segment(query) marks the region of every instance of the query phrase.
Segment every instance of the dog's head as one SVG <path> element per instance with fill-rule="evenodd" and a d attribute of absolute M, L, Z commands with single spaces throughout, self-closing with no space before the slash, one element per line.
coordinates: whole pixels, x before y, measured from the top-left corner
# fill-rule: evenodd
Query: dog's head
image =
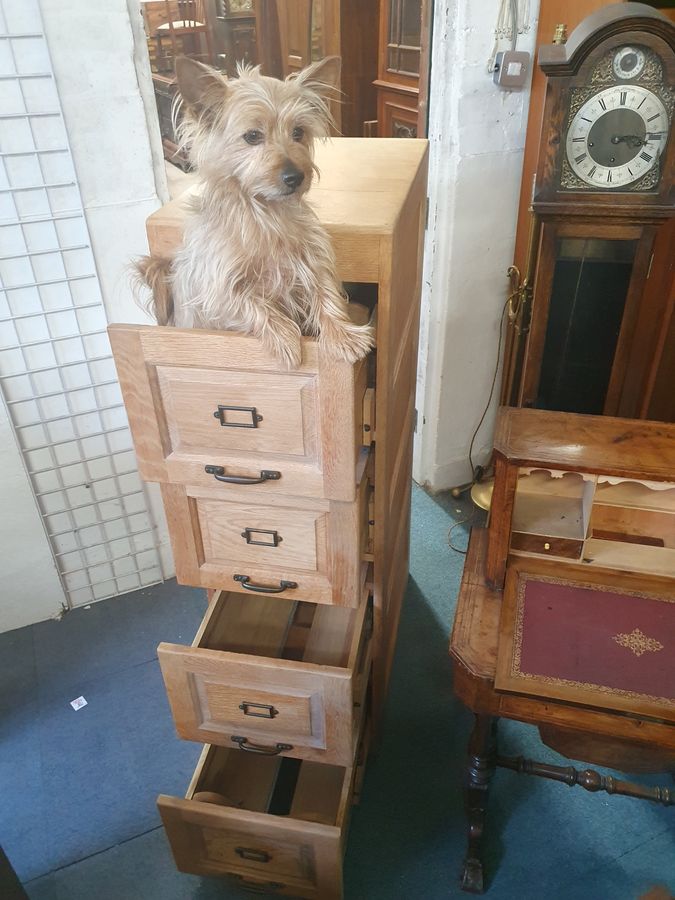
<path fill-rule="evenodd" d="M 235 178 L 243 190 L 253 196 L 267 200 L 278 200 L 308 191 L 313 172 L 313 141 L 328 134 L 331 121 L 328 98 L 337 92 L 340 75 L 340 58 L 328 57 L 283 80 L 262 76 L 259 68 L 241 67 L 238 78 L 229 80 L 216 70 L 183 56 L 176 61 L 176 72 L 182 103 L 181 139 L 188 147 L 191 161 L 207 181 Z"/>

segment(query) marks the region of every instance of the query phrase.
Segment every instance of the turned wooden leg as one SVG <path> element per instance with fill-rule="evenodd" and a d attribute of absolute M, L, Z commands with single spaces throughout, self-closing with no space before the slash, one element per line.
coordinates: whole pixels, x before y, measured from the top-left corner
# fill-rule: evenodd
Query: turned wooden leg
<path fill-rule="evenodd" d="M 484 880 L 481 847 L 486 817 L 489 785 L 495 770 L 496 750 L 496 730 L 497 720 L 489 716 L 476 715 L 474 727 L 469 742 L 465 804 L 468 823 L 468 844 L 461 883 L 462 890 L 478 894 L 484 892 Z"/>

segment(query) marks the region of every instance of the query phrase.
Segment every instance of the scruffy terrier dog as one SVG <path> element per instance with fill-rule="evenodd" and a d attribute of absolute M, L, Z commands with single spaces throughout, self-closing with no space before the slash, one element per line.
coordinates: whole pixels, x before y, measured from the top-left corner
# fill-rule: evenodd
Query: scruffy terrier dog
<path fill-rule="evenodd" d="M 282 81 L 261 75 L 258 68 L 241 68 L 237 79 L 227 80 L 216 70 L 188 58 L 179 59 L 175 68 L 184 110 L 180 136 L 204 184 L 202 194 L 193 202 L 181 249 L 172 260 L 146 256 L 136 267 L 152 293 L 151 310 L 159 324 L 239 331 L 253 335 L 287 368 L 301 364 L 301 335 L 317 336 L 321 350 L 334 357 L 352 362 L 366 355 L 374 342 L 371 328 L 351 323 L 347 310 L 348 302 L 337 276 L 335 259 L 329 237 L 304 198 L 314 174 L 313 141 L 328 134 L 331 118 L 327 100 L 339 79 L 340 59 L 331 56 Z"/>

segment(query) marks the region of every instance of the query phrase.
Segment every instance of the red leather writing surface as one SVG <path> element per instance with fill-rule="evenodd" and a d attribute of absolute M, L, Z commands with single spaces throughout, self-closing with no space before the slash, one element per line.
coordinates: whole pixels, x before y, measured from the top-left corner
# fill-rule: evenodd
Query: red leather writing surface
<path fill-rule="evenodd" d="M 607 692 L 627 693 L 675 703 L 675 601 L 651 595 L 620 591 L 616 589 L 521 573 L 518 586 L 511 674 L 546 683 L 559 683 Z"/>

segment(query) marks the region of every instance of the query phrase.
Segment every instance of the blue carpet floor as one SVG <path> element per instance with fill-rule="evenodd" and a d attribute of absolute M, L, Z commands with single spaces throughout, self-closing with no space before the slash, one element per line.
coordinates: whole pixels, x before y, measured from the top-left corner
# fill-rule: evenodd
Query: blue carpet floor
<path fill-rule="evenodd" d="M 158 641 L 190 642 L 206 606 L 203 592 L 169 583 L 75 611 L 59 622 L 50 622 L 0 635 L 0 841 L 33 900 L 235 900 L 246 897 L 222 881 L 182 875 L 175 870 L 154 803 L 158 793 L 183 795 L 201 748 L 176 739 L 155 654 Z M 432 498 L 414 489 L 411 571 L 380 749 L 369 762 L 361 805 L 353 813 L 345 864 L 345 900 L 438 900 L 465 896 L 457 888 L 465 842 L 461 789 L 462 768 L 471 719 L 454 697 L 447 643 L 464 558 L 447 546 L 448 527 L 467 512 L 449 497 Z M 581 790 L 501 771 L 494 777 L 486 846 L 490 900 L 635 900 L 657 883 L 675 892 L 675 812 L 626 798 L 589 795 Z M 560 758 L 540 744 L 534 728 L 503 722 L 500 731 L 502 749 L 560 763 Z M 68 703 L 82 694 L 89 704 L 75 713 Z M 465 545 L 465 527 L 453 531 L 453 543 Z"/>

